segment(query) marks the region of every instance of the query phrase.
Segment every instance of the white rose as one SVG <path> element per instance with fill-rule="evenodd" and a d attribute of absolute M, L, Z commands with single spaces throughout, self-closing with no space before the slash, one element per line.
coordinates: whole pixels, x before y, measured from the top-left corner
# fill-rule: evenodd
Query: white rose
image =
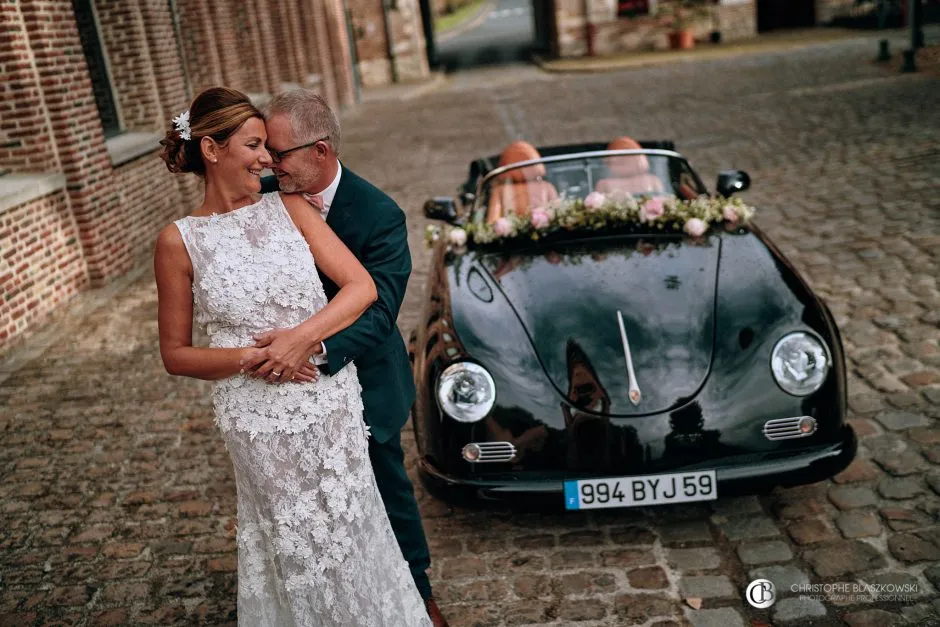
<path fill-rule="evenodd" d="M 448 236 L 450 243 L 458 247 L 461 247 L 465 245 L 467 240 L 467 234 L 465 230 L 461 228 L 456 228 L 451 230 Z"/>

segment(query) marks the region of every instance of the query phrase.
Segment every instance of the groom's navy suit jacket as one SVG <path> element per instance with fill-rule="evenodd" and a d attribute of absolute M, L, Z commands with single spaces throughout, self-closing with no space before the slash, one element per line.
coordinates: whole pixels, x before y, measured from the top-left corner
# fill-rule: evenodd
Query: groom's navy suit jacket
<path fill-rule="evenodd" d="M 378 295 L 377 301 L 352 325 L 325 340 L 329 375 L 334 374 L 351 362 L 356 364 L 362 389 L 365 419 L 376 442 L 386 442 L 404 426 L 415 397 L 415 388 L 406 347 L 396 323 L 412 267 L 404 214 L 395 201 L 370 183 L 343 166 L 339 185 L 328 213 L 326 222 L 372 276 Z M 320 273 L 327 299 L 332 299 L 338 291 L 336 284 Z M 266 177 L 262 182 L 262 193 L 278 190 L 276 177 Z"/>

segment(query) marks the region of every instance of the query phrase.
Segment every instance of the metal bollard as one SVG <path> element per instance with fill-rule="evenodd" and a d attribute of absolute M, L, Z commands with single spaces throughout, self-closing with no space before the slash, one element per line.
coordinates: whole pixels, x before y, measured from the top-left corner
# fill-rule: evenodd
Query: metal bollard
<path fill-rule="evenodd" d="M 904 61 L 902 65 L 901 72 L 916 72 L 916 64 L 915 60 L 916 54 L 916 49 L 907 49 L 903 51 L 903 57 Z"/>
<path fill-rule="evenodd" d="M 889 49 L 889 40 L 885 39 L 881 39 L 879 43 L 879 53 L 876 59 L 877 62 L 885 62 L 890 61 L 891 55 Z"/>

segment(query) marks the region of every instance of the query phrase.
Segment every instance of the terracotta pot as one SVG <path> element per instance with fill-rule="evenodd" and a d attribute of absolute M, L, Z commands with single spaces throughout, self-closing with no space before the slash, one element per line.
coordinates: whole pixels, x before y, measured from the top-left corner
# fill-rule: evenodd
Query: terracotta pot
<path fill-rule="evenodd" d="M 670 47 L 673 49 L 690 49 L 694 47 L 695 41 L 692 32 L 688 30 L 671 31 L 668 35 Z"/>

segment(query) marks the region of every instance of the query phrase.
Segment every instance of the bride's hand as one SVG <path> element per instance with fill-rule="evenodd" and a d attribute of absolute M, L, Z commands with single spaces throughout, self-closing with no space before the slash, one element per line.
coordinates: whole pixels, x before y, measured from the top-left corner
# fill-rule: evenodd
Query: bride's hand
<path fill-rule="evenodd" d="M 312 381 L 320 372 L 308 362 L 313 353 L 308 339 L 295 328 L 274 330 L 255 336 L 257 353 L 243 361 L 243 367 L 252 377 L 266 380 L 271 383 L 294 381 Z"/>
<path fill-rule="evenodd" d="M 294 375 L 292 381 L 299 383 L 303 383 L 316 381 L 319 377 L 320 373 L 319 369 L 310 362 L 304 362 Z"/>

